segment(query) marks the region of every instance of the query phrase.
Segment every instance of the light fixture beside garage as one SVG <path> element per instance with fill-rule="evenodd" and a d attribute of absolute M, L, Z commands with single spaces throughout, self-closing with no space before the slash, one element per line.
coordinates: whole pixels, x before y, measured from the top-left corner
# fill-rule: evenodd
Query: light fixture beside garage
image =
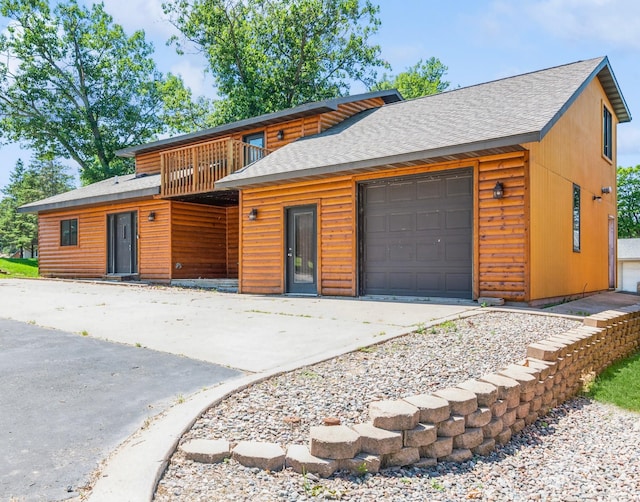
<path fill-rule="evenodd" d="M 495 185 L 493 189 L 493 198 L 496 199 L 502 199 L 504 195 L 504 186 L 502 182 L 498 181 Z"/>
<path fill-rule="evenodd" d="M 148 221 L 151 222 L 155 221 L 155 217 L 156 215 L 154 211 L 151 211 L 148 215 Z"/>
<path fill-rule="evenodd" d="M 248 219 L 252 221 L 256 220 L 258 215 L 258 209 L 256 208 L 252 208 L 250 212 L 249 211 Z"/>
<path fill-rule="evenodd" d="M 284 130 L 280 129 L 277 133 L 277 137 L 278 141 L 282 141 L 284 138 Z"/>

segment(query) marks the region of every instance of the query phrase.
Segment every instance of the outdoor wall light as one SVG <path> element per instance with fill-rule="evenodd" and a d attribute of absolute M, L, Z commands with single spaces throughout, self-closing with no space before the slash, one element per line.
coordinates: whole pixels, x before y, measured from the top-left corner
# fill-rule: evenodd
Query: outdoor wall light
<path fill-rule="evenodd" d="M 277 138 L 280 142 L 281 141 L 284 139 L 284 129 L 283 131 L 282 129 L 277 132 Z"/>
<path fill-rule="evenodd" d="M 495 199 L 499 199 L 503 198 L 504 194 L 504 186 L 502 182 L 498 181 L 495 185 L 493 189 L 493 198 Z"/>
<path fill-rule="evenodd" d="M 154 211 L 151 211 L 148 215 L 148 220 L 149 222 L 153 222 L 155 220 L 155 216 L 156 216 Z"/>
<path fill-rule="evenodd" d="M 604 194 L 610 194 L 612 191 L 612 187 L 610 186 L 605 186 L 601 188 L 601 193 Z"/>
<path fill-rule="evenodd" d="M 593 198 L 593 200 L 598 202 L 602 202 L 602 197 L 600 196 L 594 195 Z"/>
<path fill-rule="evenodd" d="M 248 219 L 252 221 L 256 220 L 258 215 L 258 209 L 256 208 L 252 208 L 250 212 L 249 211 Z"/>

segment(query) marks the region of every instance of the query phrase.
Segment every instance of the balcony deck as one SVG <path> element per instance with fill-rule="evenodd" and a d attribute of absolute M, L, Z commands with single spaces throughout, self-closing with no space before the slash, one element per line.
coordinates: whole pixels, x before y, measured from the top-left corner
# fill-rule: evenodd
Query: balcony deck
<path fill-rule="evenodd" d="M 162 152 L 160 156 L 161 174 L 161 187 L 160 196 L 165 197 L 183 196 L 214 191 L 216 181 L 256 161 L 270 153 L 267 149 L 248 144 L 238 140 L 226 138 L 192 146 Z"/>

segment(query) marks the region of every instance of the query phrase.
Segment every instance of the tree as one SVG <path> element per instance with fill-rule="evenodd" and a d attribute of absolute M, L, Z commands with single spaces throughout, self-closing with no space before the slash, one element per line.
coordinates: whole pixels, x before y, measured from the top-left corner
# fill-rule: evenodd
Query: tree
<path fill-rule="evenodd" d="M 618 237 L 623 238 L 636 238 L 640 237 L 640 165 L 633 167 L 617 167 L 617 192 L 618 214 Z"/>
<path fill-rule="evenodd" d="M 396 89 L 401 93 L 404 98 L 408 99 L 435 94 L 442 92 L 449 87 L 450 82 L 442 80 L 448 69 L 439 59 L 432 57 L 426 61 L 420 60 L 417 64 L 406 69 L 406 71 L 394 76 L 383 75 L 382 79 L 372 87 L 372 90 L 379 90 Z"/>
<path fill-rule="evenodd" d="M 79 6 L 75 0 L 58 3 L 51 9 L 47 0 L 0 0 L 0 13 L 11 20 L 5 34 L 0 37 L 0 53 L 5 61 L 0 64 L 0 132 L 5 140 L 21 142 L 39 154 L 73 159 L 79 165 L 81 180 L 86 184 L 133 170 L 132 160 L 116 159 L 114 152 L 119 149 L 149 141 L 165 129 L 163 110 L 163 87 L 165 83 L 152 58 L 153 47 L 146 42 L 142 30 L 128 37 L 105 11 L 102 2 L 88 8 Z"/>
<path fill-rule="evenodd" d="M 370 44 L 369 38 L 379 27 L 378 9 L 368 1 L 350 0 L 170 0 L 162 6 L 185 39 L 181 42 L 174 38 L 179 52 L 184 51 L 185 42 L 192 43 L 206 55 L 221 101 L 215 103 L 215 122 L 221 123 L 285 109 L 302 103 L 336 97 L 348 93 L 350 80 L 362 81 L 368 88 L 375 82 L 376 68 L 389 66 L 380 59 L 380 46 Z"/>
<path fill-rule="evenodd" d="M 0 249 L 7 251 L 22 250 L 27 247 L 33 250 L 37 243 L 37 216 L 33 214 L 18 213 L 17 208 L 22 205 L 61 193 L 74 188 L 72 176 L 68 172 L 68 167 L 56 162 L 52 159 L 34 159 L 29 167 L 25 167 L 23 161 L 19 159 L 10 175 L 9 184 L 0 191 L 4 196 L 0 203 Z"/>

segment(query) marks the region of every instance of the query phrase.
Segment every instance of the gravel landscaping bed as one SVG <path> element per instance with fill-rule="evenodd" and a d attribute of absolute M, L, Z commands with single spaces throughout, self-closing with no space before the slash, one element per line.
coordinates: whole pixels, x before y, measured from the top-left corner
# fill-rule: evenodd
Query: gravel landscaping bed
<path fill-rule="evenodd" d="M 289 470 L 273 473 L 243 467 L 234 461 L 211 465 L 187 461 L 180 452 L 175 454 L 158 486 L 155 500 L 221 500 L 284 501 L 330 499 L 357 501 L 394 500 L 636 500 L 640 489 L 640 416 L 577 398 L 553 411 L 487 457 L 477 457 L 463 464 L 443 463 L 428 469 L 408 468 L 383 470 L 380 474 L 358 476 L 340 472 L 327 479 L 319 479 L 312 475 L 303 476 Z M 324 417 L 336 416 L 346 425 L 367 421 L 369 402 L 379 399 L 391 399 L 432 391 L 492 372 L 524 357 L 526 345 L 555 333 L 561 333 L 580 323 L 571 320 L 524 313 L 488 312 L 449 322 L 264 381 L 231 396 L 206 412 L 182 438 L 182 442 L 195 438 L 270 441 L 283 445 L 308 443 L 310 426 L 321 424 Z"/>

